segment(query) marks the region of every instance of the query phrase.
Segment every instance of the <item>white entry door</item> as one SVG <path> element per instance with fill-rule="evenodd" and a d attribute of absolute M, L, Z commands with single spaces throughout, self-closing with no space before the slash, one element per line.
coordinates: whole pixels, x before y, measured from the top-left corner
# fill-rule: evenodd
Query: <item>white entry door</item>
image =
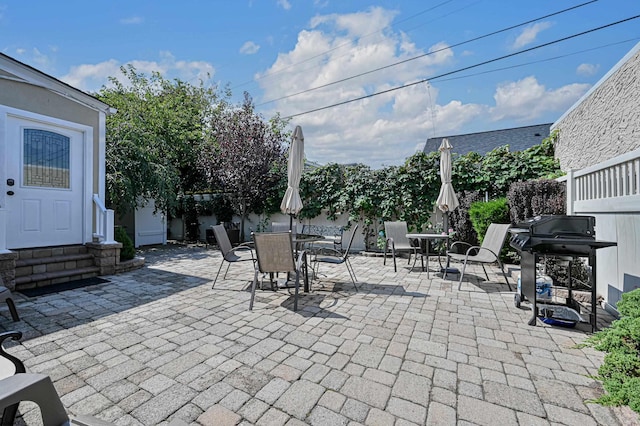
<path fill-rule="evenodd" d="M 83 243 L 83 224 L 84 210 L 83 203 L 84 181 L 84 133 L 75 129 L 57 126 L 8 115 L 6 123 L 6 137 L 7 169 L 5 175 L 7 179 L 5 200 L 8 211 L 7 248 L 11 249 L 76 244 Z"/>

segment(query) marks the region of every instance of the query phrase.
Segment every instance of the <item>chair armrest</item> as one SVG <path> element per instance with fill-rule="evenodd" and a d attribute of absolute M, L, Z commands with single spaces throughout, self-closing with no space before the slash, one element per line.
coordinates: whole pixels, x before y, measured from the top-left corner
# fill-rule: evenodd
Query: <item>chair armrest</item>
<path fill-rule="evenodd" d="M 22 361 L 16 357 L 12 355 L 7 353 L 2 345 L 5 340 L 10 339 L 17 341 L 22 338 L 22 333 L 18 331 L 10 331 L 1 333 L 0 334 L 0 356 L 4 357 L 13 363 L 15 367 L 15 373 L 25 373 L 26 371 L 25 367 Z"/>
<path fill-rule="evenodd" d="M 392 237 L 387 237 L 386 239 L 386 243 L 388 247 L 389 245 L 395 249 L 395 245 L 394 241 Z"/>
<path fill-rule="evenodd" d="M 298 257 L 296 263 L 296 270 L 298 270 L 302 267 L 304 259 L 305 258 L 307 254 L 306 250 L 300 250 L 298 253 Z"/>
<path fill-rule="evenodd" d="M 479 254 L 480 251 L 487 251 L 490 253 L 497 259 L 499 257 L 493 251 L 485 247 L 475 246 L 472 247 L 468 249 L 467 254 L 473 249 L 474 249 L 478 250 L 478 254 L 477 252 L 476 255 Z"/>
<path fill-rule="evenodd" d="M 451 252 L 453 248 L 459 245 L 461 246 L 465 246 L 469 249 L 474 247 L 472 245 L 466 242 L 462 241 L 457 241 L 450 245 L 448 252 Z"/>
<path fill-rule="evenodd" d="M 330 256 L 334 256 L 339 257 L 343 256 L 343 254 L 341 251 L 331 248 L 327 247 L 322 249 L 323 254 Z"/>
<path fill-rule="evenodd" d="M 241 252 L 243 252 L 250 251 L 253 258 L 253 254 L 254 248 L 247 246 L 235 246 L 237 247 L 233 247 L 228 253 Z"/>

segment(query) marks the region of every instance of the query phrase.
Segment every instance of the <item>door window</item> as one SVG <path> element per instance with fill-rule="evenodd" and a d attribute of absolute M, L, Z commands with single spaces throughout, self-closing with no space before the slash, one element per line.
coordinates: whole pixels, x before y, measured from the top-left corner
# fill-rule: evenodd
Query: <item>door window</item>
<path fill-rule="evenodd" d="M 22 181 L 24 186 L 28 186 L 65 189 L 70 189 L 70 138 L 64 135 L 45 130 L 29 128 L 24 128 L 23 133 L 23 177 Z"/>

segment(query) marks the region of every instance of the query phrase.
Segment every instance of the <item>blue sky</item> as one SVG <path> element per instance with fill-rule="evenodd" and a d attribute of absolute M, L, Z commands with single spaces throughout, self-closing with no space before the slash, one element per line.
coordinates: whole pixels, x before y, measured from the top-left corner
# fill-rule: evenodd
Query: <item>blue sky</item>
<path fill-rule="evenodd" d="M 555 121 L 640 41 L 640 18 L 439 79 L 433 77 L 549 42 L 640 14 L 640 0 L 599 0 L 576 9 L 472 42 L 466 41 L 581 4 L 589 0 L 554 1 L 454 0 L 395 1 L 325 0 L 251 0 L 113 1 L 105 2 L 0 0 L 0 51 L 85 91 L 98 91 L 110 76 L 119 76 L 119 66 L 131 63 L 141 72 L 160 71 L 165 77 L 230 87 L 238 101 L 247 90 L 265 117 L 294 115 L 427 79 L 431 81 L 340 106 L 293 117 L 290 126 L 302 125 L 307 159 L 319 162 L 363 162 L 373 167 L 400 164 L 432 137 L 531 125 Z M 401 61 L 407 62 L 375 72 L 368 72 Z"/>

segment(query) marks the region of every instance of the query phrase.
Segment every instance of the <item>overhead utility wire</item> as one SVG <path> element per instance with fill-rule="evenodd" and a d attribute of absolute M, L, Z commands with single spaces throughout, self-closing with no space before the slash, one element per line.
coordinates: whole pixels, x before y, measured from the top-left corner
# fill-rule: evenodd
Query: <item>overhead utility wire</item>
<path fill-rule="evenodd" d="M 574 52 L 568 54 L 560 55 L 543 59 L 518 64 L 475 73 L 465 75 L 456 77 L 446 78 L 437 78 L 429 80 L 429 82 L 437 81 L 438 82 L 444 82 L 458 80 L 477 76 L 512 69 L 518 68 L 534 64 L 548 62 L 584 53 L 609 47 L 630 42 L 632 41 L 637 42 L 640 38 L 639 36 L 634 38 L 628 39 L 595 47 Z"/>
<path fill-rule="evenodd" d="M 552 41 L 506 55 L 488 60 L 429 78 L 422 79 L 418 81 L 367 95 L 341 102 L 284 117 L 282 119 L 287 119 L 327 109 L 380 95 L 427 82 L 431 80 L 454 74 L 481 66 L 538 49 L 600 30 L 639 18 L 640 14 L 608 24 Z"/>
<path fill-rule="evenodd" d="M 274 102 L 292 97 L 340 83 L 369 74 L 389 68 L 434 54 L 485 38 L 511 30 L 537 21 L 561 14 L 587 5 L 595 2 L 599 0 L 592 0 L 566 9 L 565 9 L 517 24 L 461 42 L 410 58 L 368 71 L 351 76 L 338 80 L 318 86 L 313 87 L 302 91 L 266 101 L 255 106 L 262 106 Z"/>
<path fill-rule="evenodd" d="M 457 13 L 463 10 L 482 2 L 482 0 L 477 0 L 477 1 L 446 13 L 413 27 L 402 31 L 408 33 L 420 27 Z M 274 72 L 264 77 L 267 78 L 274 77 L 294 66 L 303 63 L 307 61 L 307 59 Z M 313 64 L 310 66 L 296 70 L 296 72 L 302 72 L 318 68 L 323 64 Z M 351 44 L 351 42 L 347 42 L 333 49 L 328 50 L 309 59 L 311 59 L 326 55 L 328 53 L 340 47 Z M 330 60 L 335 61 L 336 59 L 351 54 L 350 50 L 338 55 L 332 56 Z M 359 37 L 358 42 L 369 35 L 373 35 L 375 33 L 371 33 L 366 36 Z M 283 78 L 289 76 L 285 74 L 286 75 L 281 75 L 277 82 Z M 251 81 L 262 80 L 262 76 Z M 259 106 L 264 104 L 260 104 Z M 595 1 L 599 0 L 592 0 Z"/>
<path fill-rule="evenodd" d="M 328 53 L 350 44 L 352 42 L 345 42 L 323 52 L 310 57 L 273 72 L 264 75 L 258 78 L 244 82 L 232 87 L 232 89 L 260 80 L 276 75 L 288 69 L 311 60 L 322 56 Z M 455 0 L 446 0 L 430 8 L 423 10 L 397 22 L 394 25 L 400 24 L 416 17 L 453 1 Z M 388 27 L 383 27 L 357 38 L 357 40 L 361 40 L 372 35 L 380 32 Z"/>

